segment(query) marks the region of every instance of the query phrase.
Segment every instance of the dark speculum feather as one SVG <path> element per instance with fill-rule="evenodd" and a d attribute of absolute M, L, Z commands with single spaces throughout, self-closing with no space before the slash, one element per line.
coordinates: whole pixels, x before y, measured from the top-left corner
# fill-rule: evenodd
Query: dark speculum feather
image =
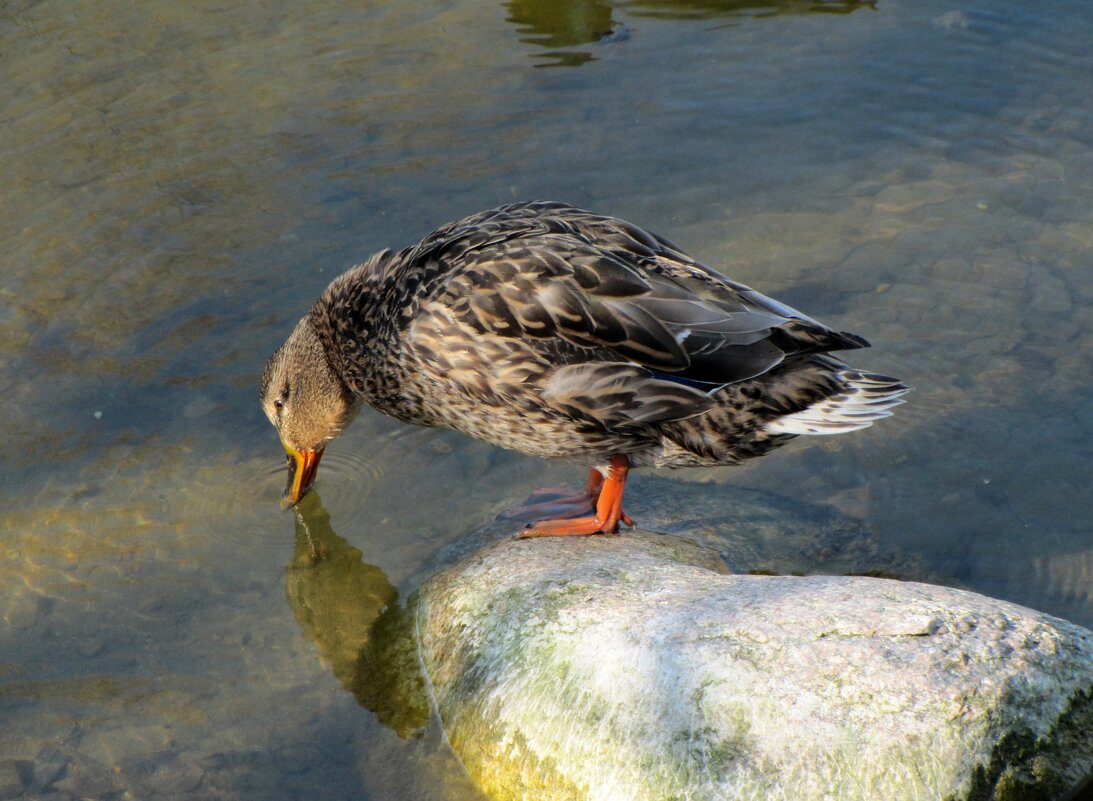
<path fill-rule="evenodd" d="M 711 383 L 734 383 L 763 374 L 779 363 L 784 359 L 784 353 L 767 340 L 759 340 L 749 344 L 692 354 L 690 367 L 679 372 L 680 377 Z"/>

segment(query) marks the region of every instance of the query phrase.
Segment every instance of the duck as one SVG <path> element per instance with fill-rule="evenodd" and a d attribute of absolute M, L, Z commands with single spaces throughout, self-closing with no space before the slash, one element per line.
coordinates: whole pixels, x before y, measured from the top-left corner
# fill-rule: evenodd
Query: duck
<path fill-rule="evenodd" d="M 365 405 L 409 424 L 454 430 L 502 448 L 587 467 L 590 476 L 577 512 L 530 522 L 519 537 L 611 534 L 634 522 L 621 506 L 630 469 L 734 465 L 766 454 L 799 436 L 840 434 L 865 428 L 890 415 L 910 388 L 894 377 L 852 368 L 831 353 L 869 347 L 864 337 L 834 329 L 695 260 L 672 242 L 626 221 L 557 202 L 533 201 L 503 205 L 442 226 L 415 245 L 396 251 L 385 249 L 334 279 L 267 362 L 260 383 L 261 406 L 282 441 L 289 467 L 284 504 L 294 504 L 312 487 L 323 452 Z"/>

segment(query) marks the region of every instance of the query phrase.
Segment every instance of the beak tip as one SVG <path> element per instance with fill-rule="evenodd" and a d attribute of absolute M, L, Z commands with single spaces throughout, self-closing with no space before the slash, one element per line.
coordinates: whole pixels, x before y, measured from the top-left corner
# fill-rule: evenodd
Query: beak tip
<path fill-rule="evenodd" d="M 322 453 L 322 449 L 298 451 L 286 446 L 286 450 L 288 457 L 288 482 L 281 501 L 281 508 L 285 509 L 295 505 L 311 489 Z"/>
<path fill-rule="evenodd" d="M 300 488 L 296 494 L 291 487 L 285 490 L 280 501 L 281 508 L 286 509 L 294 506 L 308 494 L 313 487 L 311 485 Z"/>

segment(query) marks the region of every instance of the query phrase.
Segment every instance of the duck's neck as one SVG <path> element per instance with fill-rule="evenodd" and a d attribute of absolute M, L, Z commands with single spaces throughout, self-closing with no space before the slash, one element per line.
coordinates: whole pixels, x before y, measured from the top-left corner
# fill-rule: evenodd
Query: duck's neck
<path fill-rule="evenodd" d="M 401 255 L 384 250 L 335 279 L 312 308 L 309 316 L 333 366 L 353 392 L 368 403 L 382 409 L 398 392 L 397 358 L 398 342 L 398 319 L 397 278 Z"/>

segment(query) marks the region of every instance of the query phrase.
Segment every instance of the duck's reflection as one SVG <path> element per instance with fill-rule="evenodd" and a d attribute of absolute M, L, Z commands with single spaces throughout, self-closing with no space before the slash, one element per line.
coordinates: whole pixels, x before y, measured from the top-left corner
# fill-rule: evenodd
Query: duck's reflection
<path fill-rule="evenodd" d="M 295 550 L 286 570 L 286 596 L 304 635 L 314 643 L 340 683 L 382 722 L 403 737 L 418 735 L 428 721 L 429 708 L 419 668 L 409 615 L 397 602 L 397 592 L 380 568 L 362 562 L 362 553 L 335 533 L 317 492 L 313 491 L 295 505 Z"/>

